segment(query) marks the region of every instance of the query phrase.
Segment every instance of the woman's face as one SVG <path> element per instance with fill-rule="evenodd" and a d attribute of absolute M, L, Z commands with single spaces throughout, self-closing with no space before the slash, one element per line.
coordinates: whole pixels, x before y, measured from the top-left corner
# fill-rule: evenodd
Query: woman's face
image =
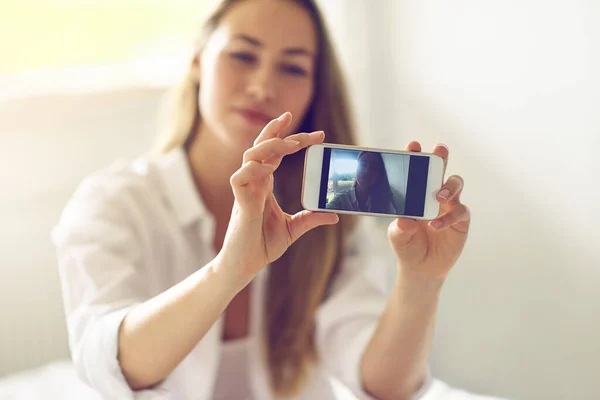
<path fill-rule="evenodd" d="M 313 97 L 313 87 L 317 49 L 316 31 L 310 15 L 306 10 L 292 1 L 272 0 L 245 0 L 235 5 L 225 14 L 216 30 L 212 33 L 200 57 L 198 73 L 200 85 L 199 106 L 205 128 L 232 149 L 243 151 L 252 146 L 254 140 L 266 124 L 286 111 L 292 112 L 294 121 L 288 132 L 295 132 L 306 113 Z"/>
<path fill-rule="evenodd" d="M 368 188 L 372 187 L 376 182 L 378 178 L 381 173 L 381 161 L 377 154 L 369 153 L 365 153 L 359 157 L 358 161 L 357 172 L 357 180 L 359 185 Z"/>

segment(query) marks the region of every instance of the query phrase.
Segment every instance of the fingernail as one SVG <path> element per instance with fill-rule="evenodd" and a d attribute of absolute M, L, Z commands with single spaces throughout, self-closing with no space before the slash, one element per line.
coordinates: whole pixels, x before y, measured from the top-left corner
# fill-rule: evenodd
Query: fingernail
<path fill-rule="evenodd" d="M 440 220 L 432 220 L 429 225 L 434 229 L 438 229 L 442 226 L 443 222 Z"/>
<path fill-rule="evenodd" d="M 296 146 L 300 145 L 300 142 L 292 139 L 285 139 L 284 141 L 287 145 L 292 146 Z"/>
<path fill-rule="evenodd" d="M 308 135 L 311 137 L 316 137 L 322 135 L 324 135 L 324 131 L 314 131 L 316 132 L 312 132 Z"/>
<path fill-rule="evenodd" d="M 282 121 L 284 120 L 287 114 L 287 112 L 284 112 L 281 116 L 276 119 L 281 122 Z"/>
<path fill-rule="evenodd" d="M 446 144 L 441 143 L 437 143 L 436 146 L 440 146 L 446 148 L 446 150 L 449 150 L 448 146 L 444 145 Z"/>
<path fill-rule="evenodd" d="M 443 189 L 438 192 L 438 197 L 442 198 L 442 199 L 446 200 L 448 199 L 450 195 L 450 191 L 447 189 Z"/>

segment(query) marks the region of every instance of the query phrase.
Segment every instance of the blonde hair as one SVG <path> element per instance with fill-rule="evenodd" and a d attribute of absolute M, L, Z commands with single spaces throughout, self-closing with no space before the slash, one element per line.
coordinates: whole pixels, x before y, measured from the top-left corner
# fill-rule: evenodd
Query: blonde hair
<path fill-rule="evenodd" d="M 289 248 L 274 264 L 270 269 L 267 293 L 265 301 L 266 314 L 264 330 L 271 384 L 275 393 L 281 397 L 298 393 L 309 377 L 310 367 L 318 359 L 314 339 L 315 318 L 316 310 L 326 296 L 333 281 L 338 274 L 345 239 L 355 225 L 354 217 L 342 214 L 337 225 L 320 227 L 308 232 Z M 312 18 L 317 31 L 318 45 L 314 95 L 310 106 L 300 126 L 300 131 L 324 130 L 328 142 L 343 144 L 356 144 L 343 77 L 321 14 L 313 0 L 286 0 L 293 1 L 308 11 Z M 169 126 L 155 149 L 160 154 L 182 146 L 187 150 L 197 133 L 201 118 L 198 105 L 198 93 L 200 88 L 190 71 L 173 93 L 170 109 Z M 277 199 L 284 212 L 295 213 L 303 209 L 300 203 L 304 156 L 302 151 L 284 158 L 274 177 L 274 190 Z M 217 27 L 221 19 L 232 6 L 243 0 L 222 0 L 205 23 L 198 48 L 200 52 L 209 36 Z"/>

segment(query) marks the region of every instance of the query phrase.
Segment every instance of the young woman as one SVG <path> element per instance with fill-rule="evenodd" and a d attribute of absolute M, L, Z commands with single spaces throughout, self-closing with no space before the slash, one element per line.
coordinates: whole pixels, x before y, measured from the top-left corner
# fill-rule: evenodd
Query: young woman
<path fill-rule="evenodd" d="M 325 207 L 338 210 L 355 211 L 395 214 L 404 214 L 404 198 L 390 186 L 383 158 L 380 153 L 368 151 L 363 151 L 358 154 L 357 163 L 356 179 L 351 187 L 337 194 Z"/>
<path fill-rule="evenodd" d="M 159 146 L 159 155 L 114 165 L 84 180 L 70 201 L 53 233 L 59 260 L 72 357 L 80 377 L 106 398 L 241 399 L 260 400 L 291 395 L 304 399 L 334 399 L 330 377 L 337 378 L 361 398 L 406 399 L 427 388 L 427 366 L 438 299 L 443 282 L 462 251 L 469 226 L 469 212 L 459 199 L 463 184 L 460 177 L 450 177 L 438 195 L 443 213 L 431 223 L 399 218 L 389 226 L 389 242 L 397 257 L 397 278 L 391 294 L 384 294 L 368 272 L 386 265 L 369 265 L 370 255 L 361 249 L 366 229 L 347 216 L 303 211 L 299 201 L 304 148 L 326 140 L 349 145 L 355 142 L 341 74 L 320 15 L 313 0 L 224 0 L 207 22 L 189 70 L 174 102 L 171 130 Z M 439 144 L 432 150 L 447 160 L 449 150 Z M 421 151 L 417 141 L 406 146 L 409 151 Z"/>

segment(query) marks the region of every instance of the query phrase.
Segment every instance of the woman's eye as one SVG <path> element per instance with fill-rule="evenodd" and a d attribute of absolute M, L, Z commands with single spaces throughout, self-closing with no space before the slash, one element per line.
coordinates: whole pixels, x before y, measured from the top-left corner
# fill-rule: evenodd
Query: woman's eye
<path fill-rule="evenodd" d="M 282 65 L 282 70 L 287 73 L 298 76 L 307 76 L 308 74 L 306 70 L 298 66 L 290 65 Z"/>
<path fill-rule="evenodd" d="M 256 56 L 250 53 L 240 52 L 233 52 L 235 53 L 231 53 L 231 57 L 239 61 L 246 63 L 252 63 L 256 61 Z"/>

